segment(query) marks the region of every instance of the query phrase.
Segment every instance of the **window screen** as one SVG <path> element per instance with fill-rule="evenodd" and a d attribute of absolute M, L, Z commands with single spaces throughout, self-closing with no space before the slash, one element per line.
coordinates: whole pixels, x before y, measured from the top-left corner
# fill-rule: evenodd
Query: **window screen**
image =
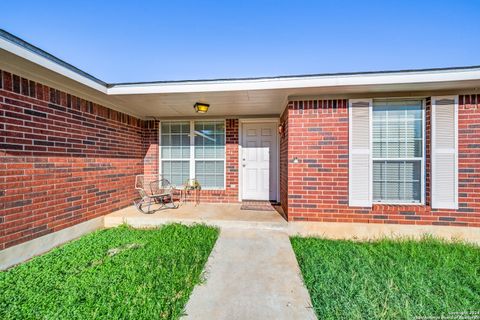
<path fill-rule="evenodd" d="M 417 203 L 421 202 L 422 196 L 423 141 L 424 137 L 423 128 L 423 104 L 421 100 L 390 101 L 386 100 L 373 102 L 373 117 L 372 121 L 373 141 L 372 157 L 373 161 L 373 201 L 378 202 Z"/>
<path fill-rule="evenodd" d="M 202 186 L 211 189 L 224 189 L 224 179 L 225 175 L 224 170 L 225 164 L 224 160 L 225 156 L 225 125 L 223 121 L 196 121 L 194 133 L 195 137 L 194 141 L 195 147 L 195 176 Z"/>
<path fill-rule="evenodd" d="M 162 122 L 161 127 L 161 139 L 160 143 L 161 147 L 162 175 L 174 185 L 182 185 L 189 179 L 190 175 L 190 122 L 187 121 L 183 122 Z"/>

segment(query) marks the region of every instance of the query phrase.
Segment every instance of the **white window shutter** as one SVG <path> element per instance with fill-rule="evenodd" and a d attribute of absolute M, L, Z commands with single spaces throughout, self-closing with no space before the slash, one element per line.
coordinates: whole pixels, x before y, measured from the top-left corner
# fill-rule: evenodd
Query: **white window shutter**
<path fill-rule="evenodd" d="M 372 142 L 371 139 L 372 104 L 372 99 L 351 99 L 349 102 L 349 206 L 365 207 L 372 205 L 372 189 L 371 147 Z"/>
<path fill-rule="evenodd" d="M 431 194 L 432 208 L 445 209 L 458 209 L 458 96 L 438 96 L 432 97 L 431 114 L 431 130 L 432 140 L 431 157 L 432 173 Z"/>

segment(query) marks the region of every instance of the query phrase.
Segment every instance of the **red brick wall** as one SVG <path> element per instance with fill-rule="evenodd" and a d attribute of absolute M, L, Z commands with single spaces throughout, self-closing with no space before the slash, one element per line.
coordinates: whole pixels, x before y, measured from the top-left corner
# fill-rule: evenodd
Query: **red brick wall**
<path fill-rule="evenodd" d="M 238 119 L 226 119 L 226 186 L 225 190 L 201 190 L 199 194 L 199 202 L 207 202 L 230 203 L 238 202 L 238 163 L 239 123 Z M 150 125 L 153 129 L 147 134 L 146 145 L 152 151 L 147 153 L 148 159 L 146 162 L 146 166 L 145 171 L 149 173 L 158 173 L 158 163 L 159 159 L 158 144 L 158 133 L 159 121 L 152 122 Z M 194 201 L 195 197 L 195 193 L 189 193 L 187 196 L 187 200 Z"/>
<path fill-rule="evenodd" d="M 280 118 L 280 124 L 283 128 L 283 132 L 280 136 L 280 152 L 279 167 L 280 199 L 280 203 L 284 212 L 285 216 L 288 216 L 288 164 L 289 160 L 288 153 L 288 136 L 289 138 L 288 129 L 288 120 L 289 110 L 288 105 Z"/>
<path fill-rule="evenodd" d="M 12 74 L 0 70 L 0 250 L 108 213 L 131 204 L 133 199 L 137 196 L 133 188 L 135 175 L 143 173 L 143 163 L 145 159 L 147 169 L 155 161 L 150 155 L 152 150 L 142 145 L 142 138 L 144 122 L 135 118 Z"/>
<path fill-rule="evenodd" d="M 153 120 L 148 121 L 144 121 L 143 138 L 142 140 L 143 144 L 143 149 L 145 150 L 144 163 L 144 174 L 154 174 L 158 173 L 159 163 L 158 161 L 159 157 L 159 146 L 158 142 L 159 136 L 159 121 Z"/>
<path fill-rule="evenodd" d="M 158 134 L 159 122 L 155 120 L 144 121 L 4 71 L 0 71 L 0 250 L 108 213 L 132 204 L 137 195 L 133 187 L 136 174 L 158 173 Z M 201 190 L 200 202 L 238 202 L 238 138 L 239 124 L 238 119 L 226 119 L 226 190 Z"/>
<path fill-rule="evenodd" d="M 290 102 L 287 107 L 288 131 L 288 220 L 305 220 L 309 221 L 420 224 L 480 227 L 480 107 L 477 96 L 460 96 L 459 119 L 459 210 L 431 210 L 430 205 L 430 162 L 429 158 L 430 148 L 430 104 L 427 100 L 427 164 L 426 189 L 427 199 L 426 206 L 373 205 L 373 207 L 355 208 L 348 206 L 348 100 L 298 101 Z M 299 164 L 292 163 L 293 157 L 298 157 Z"/>
<path fill-rule="evenodd" d="M 225 202 L 238 202 L 238 185 L 239 181 L 238 177 L 239 171 L 239 119 L 227 119 L 226 122 L 226 190 L 223 197 Z M 212 197 L 216 197 L 215 192 L 211 192 Z"/>

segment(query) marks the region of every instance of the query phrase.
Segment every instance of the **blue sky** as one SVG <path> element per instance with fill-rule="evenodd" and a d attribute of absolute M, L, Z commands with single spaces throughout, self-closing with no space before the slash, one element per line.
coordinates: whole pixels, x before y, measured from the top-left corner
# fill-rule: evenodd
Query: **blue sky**
<path fill-rule="evenodd" d="M 0 6 L 1 18 L 0 27 L 20 37 L 87 72 L 107 82 L 145 81 L 245 77 L 423 68 L 480 65 L 480 1 L 300 1 L 260 0 L 252 1 L 64 1 L 1 1 Z"/>

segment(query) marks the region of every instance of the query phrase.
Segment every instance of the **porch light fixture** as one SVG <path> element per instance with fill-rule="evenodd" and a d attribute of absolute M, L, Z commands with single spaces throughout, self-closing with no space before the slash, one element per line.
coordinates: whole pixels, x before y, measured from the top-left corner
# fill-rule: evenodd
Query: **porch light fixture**
<path fill-rule="evenodd" d="M 195 112 L 200 113 L 206 113 L 208 110 L 210 105 L 209 104 L 197 102 L 194 106 Z"/>

